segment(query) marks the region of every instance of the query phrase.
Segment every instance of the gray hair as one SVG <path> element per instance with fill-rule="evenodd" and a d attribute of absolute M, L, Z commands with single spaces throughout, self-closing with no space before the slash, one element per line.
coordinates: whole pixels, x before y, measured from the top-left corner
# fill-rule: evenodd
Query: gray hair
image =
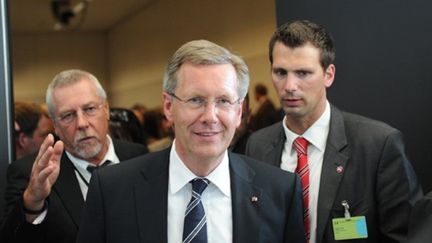
<path fill-rule="evenodd" d="M 55 76 L 49 85 L 46 92 L 46 102 L 48 107 L 48 111 L 51 118 L 54 118 L 54 115 L 56 108 L 55 104 L 52 98 L 53 93 L 56 88 L 65 87 L 70 86 L 79 82 L 83 79 L 87 79 L 95 85 L 97 91 L 97 95 L 104 101 L 106 100 L 107 96 L 105 91 L 96 77 L 90 73 L 82 70 L 74 69 L 66 70 L 61 72 Z"/>
<path fill-rule="evenodd" d="M 238 84 L 237 93 L 238 91 L 239 98 L 243 99 L 246 95 L 248 91 L 249 81 L 249 70 L 242 58 L 232 53 L 225 48 L 206 40 L 194 40 L 182 45 L 173 55 L 166 68 L 163 81 L 163 91 L 170 93 L 175 93 L 178 81 L 177 73 L 183 63 L 190 63 L 194 65 L 202 65 L 225 64 L 232 64 L 236 72 Z"/>

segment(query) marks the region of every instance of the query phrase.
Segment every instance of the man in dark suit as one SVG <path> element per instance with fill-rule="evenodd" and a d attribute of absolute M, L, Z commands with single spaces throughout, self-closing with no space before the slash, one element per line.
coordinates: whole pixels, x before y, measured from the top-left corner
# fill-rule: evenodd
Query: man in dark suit
<path fill-rule="evenodd" d="M 236 128 L 240 123 L 242 111 L 242 101 L 246 94 L 249 82 L 248 70 L 244 61 L 224 48 L 205 40 L 190 41 L 178 49 L 167 66 L 163 87 L 163 109 L 168 120 L 174 123 L 175 138 L 172 147 L 159 152 L 138 157 L 126 163 L 97 172 L 93 175 L 77 241 L 82 243 L 121 242 L 209 242 L 304 242 L 304 234 L 302 224 L 301 193 L 298 177 L 293 174 L 240 155 L 228 152 L 227 150 Z"/>
<path fill-rule="evenodd" d="M 40 147 L 39 153 L 14 162 L 9 166 L 7 176 L 6 200 L 7 206 L 1 229 L 0 242 L 12 242 L 75 243 L 82 209 L 86 197 L 88 184 L 92 173 L 86 167 L 94 169 L 101 165 L 115 164 L 123 160 L 129 159 L 148 152 L 145 146 L 110 139 L 108 132 L 109 108 L 105 92 L 97 79 L 89 73 L 79 70 L 68 70 L 60 73 L 54 78 L 47 90 L 47 103 L 56 133 L 60 139 L 55 143 L 53 135 L 49 134 Z"/>
<path fill-rule="evenodd" d="M 246 150 L 246 154 L 288 171 L 297 171 L 297 159 L 296 142 L 298 137 L 306 139 L 309 144 L 307 148 L 307 173 L 310 182 L 303 188 L 309 195 L 308 201 L 304 200 L 305 208 L 310 213 L 304 217 L 311 223 L 304 230 L 309 233 L 311 243 L 334 242 L 338 239 L 353 240 L 357 242 L 401 242 L 406 239 L 408 218 L 413 204 L 422 194 L 414 172 L 405 152 L 401 133 L 387 124 L 357 115 L 341 111 L 327 101 L 326 90 L 333 82 L 335 74 L 334 56 L 335 52 L 331 36 L 321 25 L 308 21 L 293 21 L 280 26 L 276 31 L 270 41 L 270 55 L 272 82 L 280 98 L 285 114 L 283 121 L 258 131 L 250 136 Z M 359 222 L 360 227 L 356 229 L 350 222 Z"/>

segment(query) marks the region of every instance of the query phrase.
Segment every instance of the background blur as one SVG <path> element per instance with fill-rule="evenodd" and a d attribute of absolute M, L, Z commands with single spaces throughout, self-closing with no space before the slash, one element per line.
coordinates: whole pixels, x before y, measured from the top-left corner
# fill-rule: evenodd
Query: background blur
<path fill-rule="evenodd" d="M 43 102 L 47 85 L 56 73 L 64 69 L 77 68 L 86 70 L 96 75 L 107 89 L 109 100 L 112 106 L 121 107 L 129 107 L 138 102 L 144 104 L 150 108 L 161 105 L 161 89 L 163 73 L 167 61 L 177 48 L 185 42 L 195 39 L 208 39 L 230 49 L 243 57 L 250 67 L 252 86 L 257 82 L 262 82 L 268 85 L 271 97 L 278 103 L 270 81 L 267 45 L 268 41 L 276 26 L 275 1 L 219 0 L 184 0 L 180 1 L 168 0 L 94 0 L 89 3 L 87 11 L 71 18 L 67 30 L 54 31 L 56 21 L 51 6 L 53 0 L 14 0 L 10 2 L 11 45 L 12 51 L 14 96 L 15 100 L 23 100 Z M 67 0 L 72 8 L 83 1 Z M 86 15 L 82 21 L 80 15 Z"/>

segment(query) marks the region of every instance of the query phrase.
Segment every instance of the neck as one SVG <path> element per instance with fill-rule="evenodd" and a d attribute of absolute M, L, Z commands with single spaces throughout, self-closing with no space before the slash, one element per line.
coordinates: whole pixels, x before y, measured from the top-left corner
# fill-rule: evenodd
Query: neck
<path fill-rule="evenodd" d="M 306 116 L 297 117 L 293 116 L 286 115 L 286 126 L 292 131 L 297 134 L 301 135 L 308 129 L 321 117 L 325 110 L 326 106 L 326 102 L 323 102 L 325 103 L 319 105 L 319 106 L 313 114 L 310 114 Z"/>
<path fill-rule="evenodd" d="M 193 172 L 196 176 L 202 177 L 206 177 L 207 176 L 217 168 L 222 161 L 222 158 L 213 159 L 203 158 L 197 158 L 193 159 L 189 158 L 190 159 L 184 160 L 182 159 L 183 162 L 189 170 Z"/>

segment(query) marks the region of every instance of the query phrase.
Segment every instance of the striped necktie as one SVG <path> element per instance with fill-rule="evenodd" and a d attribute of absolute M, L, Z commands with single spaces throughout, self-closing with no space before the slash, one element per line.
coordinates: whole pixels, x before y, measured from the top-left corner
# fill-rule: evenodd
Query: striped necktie
<path fill-rule="evenodd" d="M 297 137 L 294 142 L 294 147 L 297 153 L 297 160 L 298 158 L 296 172 L 300 177 L 303 193 L 304 222 L 305 236 L 308 243 L 310 239 L 310 226 L 309 203 L 309 171 L 307 155 L 307 149 L 309 142 L 302 137 Z"/>
<path fill-rule="evenodd" d="M 183 243 L 207 243 L 207 236 L 206 217 L 203 205 L 201 201 L 201 197 L 202 193 L 209 184 L 208 180 L 204 178 L 196 178 L 190 181 L 192 185 L 192 197 L 186 209 L 184 221 L 183 238 Z"/>

